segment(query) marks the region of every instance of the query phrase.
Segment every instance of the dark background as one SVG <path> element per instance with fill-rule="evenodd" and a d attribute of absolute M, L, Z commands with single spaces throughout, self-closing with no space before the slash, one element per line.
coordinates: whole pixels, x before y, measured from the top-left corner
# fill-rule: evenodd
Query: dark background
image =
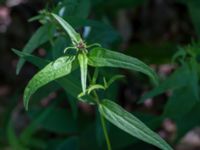
<path fill-rule="evenodd" d="M 200 24 L 197 23 L 200 18 L 200 5 L 193 5 L 199 9 L 199 12 L 192 12 L 193 9 L 183 0 L 143 0 L 139 1 L 133 0 L 115 0 L 104 1 L 99 0 L 92 3 L 89 14 L 89 18 L 107 23 L 111 29 L 107 28 L 101 30 L 106 32 L 96 32 L 94 39 L 101 39 L 104 46 L 110 48 L 116 48 L 122 52 L 140 59 L 144 61 L 156 70 L 161 79 L 165 79 L 177 67 L 171 63 L 172 57 L 179 47 L 187 45 L 194 41 L 198 41 L 198 36 L 200 36 Z M 37 21 L 29 23 L 27 20 L 36 15 L 38 11 L 47 7 L 52 7 L 52 2 L 43 0 L 9 0 L 5 1 L 1 1 L 0 10 L 0 149 L 12 149 L 11 139 L 8 139 L 8 122 L 12 117 L 15 132 L 17 136 L 31 122 L 23 108 L 22 97 L 23 91 L 27 83 L 37 71 L 37 68 L 27 62 L 20 74 L 17 76 L 15 72 L 18 57 L 10 49 L 15 48 L 21 50 L 27 42 L 30 37 L 40 25 Z M 141 112 L 145 112 L 158 115 L 162 113 L 164 105 L 171 94 L 165 93 L 156 97 L 153 102 L 151 99 L 144 104 L 137 104 L 136 101 L 146 92 L 152 88 L 151 84 L 144 78 L 132 73 L 123 70 L 122 73 L 126 75 L 128 82 L 121 82 L 116 86 L 119 88 L 117 98 L 120 104 L 129 111 L 133 111 L 137 110 Z M 193 126 L 177 143 L 173 141 L 176 131 L 176 123 L 167 117 L 156 129 L 162 137 L 168 141 L 178 150 L 187 150 L 200 149 L 200 141 L 198 123 Z M 83 112 L 88 120 L 94 119 L 94 109 L 88 105 L 78 104 L 80 112 Z M 47 139 L 48 142 L 56 137 L 64 137 L 64 135 L 44 131 L 40 129 L 41 132 L 35 132 L 36 136 Z M 140 144 L 128 144 L 120 149 L 133 149 L 139 145 L 137 149 L 155 149 L 147 144 L 147 148 L 142 148 Z M 50 100 L 55 98 L 61 91 L 49 93 L 46 98 L 42 98 L 42 105 Z M 34 54 L 41 56 L 45 56 L 45 50 L 38 48 Z M 69 107 L 67 102 L 64 102 L 63 106 Z"/>

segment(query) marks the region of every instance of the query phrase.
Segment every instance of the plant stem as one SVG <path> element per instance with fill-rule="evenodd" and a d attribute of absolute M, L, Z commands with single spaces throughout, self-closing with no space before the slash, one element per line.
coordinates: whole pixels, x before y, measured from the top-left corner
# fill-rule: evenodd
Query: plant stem
<path fill-rule="evenodd" d="M 100 114 L 100 117 L 103 130 L 105 138 L 107 145 L 107 149 L 109 150 L 113 149 L 111 147 L 110 141 L 107 130 L 104 117 Z"/>
<path fill-rule="evenodd" d="M 111 146 L 110 140 L 108 135 L 108 131 L 107 130 L 105 121 L 104 117 L 100 114 L 100 118 L 102 127 L 106 142 L 107 145 L 107 149 L 110 150 L 112 149 Z M 94 95 L 98 105 L 100 105 L 100 101 L 98 96 L 96 92 L 97 91 L 94 91 Z"/>
<path fill-rule="evenodd" d="M 108 150 L 112 150 L 110 140 L 108 135 L 108 131 L 107 130 L 105 121 L 104 117 L 100 114 L 100 118 L 102 127 L 106 142 L 107 146 L 107 148 Z M 98 106 L 100 105 L 100 101 L 98 95 L 96 91 L 93 91 L 94 97 L 95 100 Z M 88 76 L 90 83 L 92 81 L 91 78 L 90 74 L 88 72 Z"/>

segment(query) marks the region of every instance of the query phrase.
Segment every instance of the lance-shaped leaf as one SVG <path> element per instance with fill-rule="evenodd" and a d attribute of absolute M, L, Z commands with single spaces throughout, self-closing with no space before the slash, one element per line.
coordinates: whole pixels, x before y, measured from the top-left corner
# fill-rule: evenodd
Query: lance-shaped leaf
<path fill-rule="evenodd" d="M 155 146 L 163 150 L 172 150 L 172 148 L 157 134 L 150 129 L 142 122 L 137 118 L 128 112 L 126 111 L 120 106 L 113 102 L 109 100 L 104 100 L 99 106 L 99 110 L 102 115 L 109 121 L 116 126 L 129 134 L 137 138 Z"/>
<path fill-rule="evenodd" d="M 74 57 L 70 56 L 72 57 L 67 56 L 63 56 L 54 61 L 50 63 L 35 75 L 29 82 L 25 90 L 24 95 L 24 100 L 25 108 L 28 109 L 28 106 L 29 100 L 32 94 L 33 94 L 40 88 L 48 83 L 64 76 L 70 73 L 71 71 L 72 66 L 72 62 L 74 59 Z"/>
<path fill-rule="evenodd" d="M 197 67 L 195 62 L 193 61 L 195 60 L 191 60 L 190 64 L 184 63 L 181 67 L 177 68 L 175 72 L 169 76 L 166 80 L 161 83 L 160 84 L 160 85 L 149 92 L 143 95 L 139 102 L 140 103 L 141 103 L 148 99 L 163 93 L 170 89 L 173 90 L 175 90 L 183 88 L 187 86 L 193 90 L 191 91 L 194 97 L 194 99 L 190 99 L 193 101 L 197 100 L 197 102 L 199 98 L 198 91 L 198 80 L 197 73 L 195 68 Z M 182 97 L 184 98 L 183 94 L 182 96 L 180 95 Z M 180 93 L 181 95 L 181 92 L 177 92 Z M 174 95 L 173 98 L 174 100 Z M 184 94 L 186 94 L 185 92 Z M 175 99 L 177 99 L 176 97 Z"/>
<path fill-rule="evenodd" d="M 42 26 L 33 34 L 33 35 L 25 46 L 22 51 L 26 53 L 31 53 L 37 48 L 41 45 L 48 41 L 48 39 L 50 39 L 52 37 L 55 30 L 54 26 L 51 24 L 46 24 Z M 26 61 L 22 58 L 21 57 L 17 65 L 16 73 L 19 74 L 19 73 L 25 62 Z"/>
<path fill-rule="evenodd" d="M 68 34 L 69 35 L 71 39 L 73 44 L 77 44 L 81 41 L 81 37 L 80 36 L 73 28 L 73 27 L 62 18 L 57 15 L 52 13 L 52 15 L 55 19 L 63 28 Z"/>
<path fill-rule="evenodd" d="M 155 84 L 158 84 L 158 80 L 157 76 L 153 70 L 144 63 L 141 61 L 135 58 L 125 55 L 124 54 L 112 51 L 99 47 L 92 49 L 89 53 L 88 57 L 89 61 L 89 65 L 97 67 L 112 67 L 128 69 L 141 72 L 149 76 Z"/>
<path fill-rule="evenodd" d="M 82 53 L 78 55 L 78 58 L 80 66 L 81 76 L 81 80 L 82 90 L 85 95 L 87 83 L 87 71 L 88 59 L 86 54 L 84 53 Z"/>
<path fill-rule="evenodd" d="M 75 98 L 77 98 L 77 95 L 81 93 L 81 86 L 79 81 L 78 78 L 73 75 L 69 74 L 67 77 L 63 77 L 56 80 L 56 81 L 66 92 L 68 94 Z M 47 65 L 50 61 L 43 59 L 39 58 L 39 57 L 22 52 L 18 51 L 13 49 L 14 52 L 19 56 L 23 58 L 27 61 L 31 63 L 40 69 L 41 69 Z M 86 96 L 81 98 L 80 100 L 89 104 L 95 104 L 93 99 L 94 98 L 89 95 Z M 73 63 L 73 67 L 71 71 L 71 72 L 76 69 L 77 69 L 78 66 L 74 66 L 75 63 Z M 70 105 L 73 105 L 71 102 Z"/>
<path fill-rule="evenodd" d="M 25 52 L 22 52 L 18 50 L 14 49 L 12 49 L 13 52 L 20 57 L 27 61 L 27 60 L 32 63 L 33 63 L 37 66 L 40 66 L 41 68 L 45 67 L 49 62 L 50 64 L 50 61 L 45 59 L 43 59 L 39 57 L 34 56 Z"/>
<path fill-rule="evenodd" d="M 7 131 L 7 137 L 9 144 L 12 149 L 21 150 L 26 150 L 26 149 L 21 143 L 19 140 L 19 139 L 16 135 L 13 125 L 11 118 L 8 123 L 6 133 Z"/>
<path fill-rule="evenodd" d="M 116 81 L 116 80 L 124 78 L 126 76 L 120 75 L 116 75 L 112 77 L 106 84 L 107 88 L 108 87 Z"/>

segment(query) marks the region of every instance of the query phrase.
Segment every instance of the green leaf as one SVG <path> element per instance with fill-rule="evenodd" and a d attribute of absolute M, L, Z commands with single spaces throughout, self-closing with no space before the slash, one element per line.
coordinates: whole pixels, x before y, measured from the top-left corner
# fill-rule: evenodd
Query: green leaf
<path fill-rule="evenodd" d="M 67 100 L 69 102 L 72 113 L 73 118 L 76 119 L 77 119 L 78 115 L 78 105 L 77 107 L 78 103 L 78 102 L 76 98 L 68 94 L 67 93 L 68 89 L 67 88 L 67 87 L 64 89 L 66 94 Z M 66 88 L 67 90 L 65 90 Z"/>
<path fill-rule="evenodd" d="M 148 144 L 144 144 L 141 140 L 140 142 L 139 139 L 137 139 L 130 135 L 125 132 L 117 127 L 113 125 L 112 124 L 109 128 L 110 136 L 111 143 L 116 143 L 111 147 L 114 149 L 123 149 L 132 145 L 134 145 L 134 146 L 139 144 L 140 145 L 147 145 L 149 147 L 149 145 Z M 135 116 L 141 118 L 139 119 L 143 121 L 141 122 L 145 122 L 146 125 L 152 129 L 156 129 L 155 130 L 159 128 L 162 121 L 161 117 L 156 116 L 144 113 L 134 113 Z M 142 149 L 144 148 L 138 150 L 144 150 L 148 149 L 148 148 Z M 134 147 L 136 150 L 138 149 Z"/>
<path fill-rule="evenodd" d="M 189 103 L 192 102 L 188 106 L 194 104 L 195 101 L 199 101 L 199 93 L 198 80 L 197 65 L 196 60 L 194 60 L 192 59 L 189 63 L 185 63 L 179 68 L 171 75 L 157 87 L 143 96 L 139 102 L 141 103 L 148 99 L 149 98 L 151 98 L 165 92 L 168 90 L 175 90 L 175 92 L 171 98 L 170 97 L 170 101 L 173 100 L 174 102 L 174 103 L 181 104 L 181 102 L 182 101 L 178 102 L 179 100 L 183 100 L 182 102 L 184 101 Z M 189 101 L 185 98 L 188 97 L 189 99 L 189 95 L 191 94 L 192 99 Z M 186 94 L 184 97 L 183 94 Z M 185 105 L 187 108 L 187 104 Z M 183 92 L 183 93 L 181 92 L 182 90 Z M 187 92 L 191 93 L 189 94 Z"/>
<path fill-rule="evenodd" d="M 111 67 L 128 69 L 141 72 L 149 76 L 155 84 L 158 84 L 158 80 L 157 76 L 153 70 L 141 61 L 135 58 L 125 55 L 124 54 L 112 51 L 103 48 L 97 47 L 99 48 L 95 48 L 90 51 L 88 57 L 89 61 L 89 65 L 96 67 Z"/>
<path fill-rule="evenodd" d="M 52 37 L 53 37 L 53 34 L 55 30 L 53 25 L 51 24 L 46 24 L 42 26 L 34 33 L 34 34 L 30 39 L 23 49 L 22 51 L 25 53 L 31 53 L 38 47 L 46 42 Z M 19 73 L 25 62 L 26 61 L 22 58 L 21 57 L 17 65 L 16 73 L 19 74 Z"/>
<path fill-rule="evenodd" d="M 179 50 L 174 54 L 172 58 L 172 62 L 174 62 L 175 64 L 176 60 L 182 61 L 183 63 L 185 56 L 186 58 L 187 54 L 186 50 L 180 47 L 179 46 Z"/>
<path fill-rule="evenodd" d="M 73 75 L 68 75 L 66 79 L 66 77 L 61 78 L 55 81 L 66 91 L 66 92 L 75 98 L 77 98 L 77 95 L 81 93 L 81 87 L 80 83 L 78 79 L 78 76 L 77 78 Z M 48 61 L 44 59 L 42 59 L 36 56 L 21 52 L 17 51 L 18 50 L 13 50 L 18 56 L 22 57 L 34 65 L 41 69 L 42 68 L 47 65 L 50 61 Z M 90 96 L 85 96 L 83 99 L 83 96 L 80 100 L 90 104 L 94 104 L 93 98 Z M 73 105 L 75 104 L 70 102 L 71 104 L 69 105 Z M 72 70 L 73 72 L 73 69 L 77 69 L 76 68 L 72 68 Z"/>
<path fill-rule="evenodd" d="M 77 97 L 81 92 L 81 85 L 78 78 L 75 77 L 71 75 L 68 76 L 57 80 L 57 81 L 60 85 L 67 93 L 68 94 L 69 94 L 75 98 L 77 98 Z M 91 96 L 87 95 L 88 96 L 81 97 L 79 100 L 86 103 L 91 104 L 95 104 L 93 98 Z"/>
<path fill-rule="evenodd" d="M 38 123 L 39 126 L 48 131 L 53 132 L 59 134 L 71 134 L 77 132 L 77 122 L 73 118 L 70 112 L 65 109 L 60 108 L 56 107 L 55 107 L 51 110 L 52 111 L 48 113 L 45 118 Z M 36 115 L 32 115 L 32 116 L 34 120 L 35 116 L 39 116 L 37 114 L 38 114 L 44 109 L 42 108 L 36 109 L 31 109 L 31 114 L 35 114 Z"/>
<path fill-rule="evenodd" d="M 62 18 L 57 15 L 52 13 L 52 15 L 56 20 L 63 28 L 69 35 L 71 39 L 73 44 L 77 44 L 81 41 L 81 37 L 80 36 L 73 28 L 73 27 Z"/>
<path fill-rule="evenodd" d="M 189 74 L 186 76 L 184 76 L 184 74 L 179 73 L 179 78 L 183 80 L 187 81 L 185 85 L 185 86 L 182 87 L 174 90 L 172 95 L 169 99 L 165 107 L 164 114 L 165 116 L 173 118 L 173 119 L 182 117 L 190 111 L 199 101 L 199 84 L 197 69 L 198 71 L 198 65 L 196 61 L 197 60 L 192 59 L 187 63 L 189 64 L 185 64 L 186 68 L 184 69 L 189 70 Z M 173 84 L 177 85 L 176 81 L 175 81 L 171 84 Z"/>
<path fill-rule="evenodd" d="M 172 150 L 172 148 L 158 135 L 150 129 L 143 123 L 137 118 L 131 114 L 115 103 L 111 101 L 107 100 L 105 100 L 100 104 L 99 109 L 100 113 L 109 121 L 116 126 L 129 134 L 135 137 L 148 143 L 158 147 L 164 150 Z"/>
<path fill-rule="evenodd" d="M 28 106 L 29 100 L 32 94 L 33 94 L 40 88 L 48 83 L 64 76 L 70 73 L 71 71 L 72 66 L 72 62 L 74 59 L 74 57 L 64 56 L 59 58 L 53 62 L 49 63 L 46 67 L 39 71 L 29 82 L 25 90 L 24 95 L 24 104 L 26 109 L 28 109 Z"/>
<path fill-rule="evenodd" d="M 198 69 L 199 67 L 197 62 L 196 59 L 197 58 L 194 58 L 190 60 L 189 65 L 190 65 L 191 73 L 189 82 L 190 84 L 188 85 L 190 85 L 193 92 L 193 94 L 196 100 L 198 101 L 200 100 L 199 91 L 199 84 Z"/>
<path fill-rule="evenodd" d="M 124 75 L 117 75 L 113 76 L 108 82 L 107 85 L 108 87 L 117 80 L 120 79 L 124 78 Z"/>
<path fill-rule="evenodd" d="M 196 0 L 188 0 L 190 1 L 186 1 L 186 3 L 188 7 L 190 15 L 191 18 L 195 28 L 196 32 L 198 36 L 199 39 L 200 37 L 200 14 L 199 16 L 200 12 L 200 2 Z"/>
<path fill-rule="evenodd" d="M 186 134 L 190 131 L 197 127 L 200 123 L 200 116 L 199 118 L 200 110 L 200 103 L 198 103 L 195 105 L 194 106 L 189 113 L 185 114 L 184 117 L 179 118 L 178 117 L 176 121 L 177 129 L 177 137 L 176 142 L 180 142 L 178 141 Z"/>
<path fill-rule="evenodd" d="M 61 7 L 63 8 L 58 10 L 60 15 L 60 16 L 67 17 L 73 17 L 77 19 L 78 18 L 87 18 L 89 14 L 90 8 L 90 0 L 63 0 L 61 4 L 60 2 L 60 7 Z"/>
<path fill-rule="evenodd" d="M 94 43 L 98 41 L 98 43 L 104 47 L 110 47 L 110 45 L 112 45 L 118 41 L 119 41 L 120 37 L 119 33 L 115 30 L 114 29 L 113 27 L 107 24 L 105 24 L 101 22 L 94 21 L 88 20 L 87 19 L 85 25 L 88 26 L 90 26 L 92 29 L 87 36 L 85 36 L 86 39 L 88 43 Z"/>
<path fill-rule="evenodd" d="M 182 87 L 186 85 L 187 85 L 190 80 L 190 70 L 188 65 L 186 64 L 185 64 L 179 68 L 171 75 L 157 87 L 143 96 L 139 102 L 141 103 L 148 99 L 149 98 L 151 98 L 155 96 L 163 93 L 170 89 L 172 90 L 175 89 Z"/>
<path fill-rule="evenodd" d="M 177 89 L 174 90 L 172 95 L 167 102 L 166 106 L 165 104 L 164 115 L 165 117 L 169 117 L 173 119 L 181 118 L 182 117 L 186 114 L 196 105 L 198 100 L 196 98 L 194 94 L 194 92 L 191 86 L 187 86 Z"/>
<path fill-rule="evenodd" d="M 84 94 L 86 92 L 87 82 L 87 71 L 88 59 L 86 54 L 84 53 L 82 53 L 78 55 L 79 64 L 80 64 L 81 78 L 82 90 Z"/>
<path fill-rule="evenodd" d="M 96 84 L 97 79 L 99 74 L 99 69 L 97 68 L 95 68 L 91 82 L 91 84 Z"/>
<path fill-rule="evenodd" d="M 94 90 L 100 89 L 105 90 L 105 87 L 99 84 L 94 84 L 96 85 L 91 85 L 87 90 L 88 95 L 89 94 Z"/>
<path fill-rule="evenodd" d="M 66 77 L 60 78 L 56 80 L 57 83 L 69 94 L 75 98 L 77 98 L 77 95 L 81 93 L 81 87 L 80 83 L 78 79 L 78 76 L 77 78 L 73 75 L 69 75 Z M 22 57 L 37 67 L 41 69 L 49 63 L 49 61 L 40 58 L 36 56 L 21 52 L 17 51 L 16 50 L 16 54 L 21 57 Z M 90 96 L 85 96 L 83 99 L 83 96 L 80 100 L 90 104 L 94 104 L 94 101 L 92 97 Z M 76 68 L 72 68 L 72 70 L 73 72 L 73 69 L 77 69 Z M 72 103 L 71 105 L 73 105 Z M 39 62 L 41 63 L 38 63 Z"/>
<path fill-rule="evenodd" d="M 57 150 L 79 150 L 79 138 L 77 137 L 69 137 L 71 138 L 67 139 L 60 144 L 56 149 Z"/>
<path fill-rule="evenodd" d="M 89 14 L 90 10 L 90 5 L 91 7 L 90 0 L 80 0 L 82 1 L 78 1 L 80 2 L 76 5 L 77 7 L 74 12 L 74 15 L 72 16 L 76 16 L 78 18 L 87 18 Z"/>
<path fill-rule="evenodd" d="M 55 57 L 55 59 L 60 57 L 63 56 L 63 51 L 66 47 L 70 45 L 71 42 L 69 38 L 67 38 L 64 36 L 60 36 L 58 37 L 57 37 L 54 41 L 52 48 L 52 55 L 54 59 Z"/>
<path fill-rule="evenodd" d="M 31 140 L 34 134 L 38 129 L 39 124 L 45 119 L 49 116 L 49 115 L 55 108 L 59 103 L 61 99 L 57 99 L 56 101 L 52 101 L 50 105 L 45 109 L 43 109 L 38 113 L 36 115 L 32 120 L 29 125 L 25 128 L 23 130 L 20 135 L 20 141 L 21 141 L 26 144 L 32 144 Z"/>
<path fill-rule="evenodd" d="M 14 129 L 12 125 L 13 125 L 11 118 L 8 123 L 6 131 L 7 131 L 7 137 L 9 144 L 12 148 L 12 149 L 17 150 L 27 150 L 27 148 L 26 148 L 22 145 L 21 144 L 18 138 L 15 133 Z"/>

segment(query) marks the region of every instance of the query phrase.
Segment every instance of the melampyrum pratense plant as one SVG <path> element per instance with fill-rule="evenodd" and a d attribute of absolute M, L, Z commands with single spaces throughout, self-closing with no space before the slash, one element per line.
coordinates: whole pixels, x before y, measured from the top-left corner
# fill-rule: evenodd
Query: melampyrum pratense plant
<path fill-rule="evenodd" d="M 98 69 L 100 67 L 111 67 L 128 69 L 141 72 L 149 76 L 152 81 L 156 84 L 158 83 L 157 77 L 153 70 L 141 61 L 135 58 L 103 48 L 100 44 L 96 43 L 88 45 L 74 29 L 71 25 L 58 15 L 51 13 L 45 13 L 47 19 L 34 35 L 25 47 L 23 52 L 13 50 L 20 58 L 17 68 L 17 72 L 18 74 L 26 60 L 37 66 L 41 69 L 29 82 L 24 92 L 24 104 L 27 111 L 29 102 L 32 95 L 40 88 L 50 82 L 55 81 L 62 87 L 69 86 L 70 88 L 69 94 L 74 97 L 82 101 L 91 105 L 96 105 L 100 114 L 101 122 L 108 150 L 111 150 L 111 145 L 104 118 L 106 119 L 114 125 L 131 135 L 137 138 L 164 150 L 171 150 L 172 148 L 158 135 L 149 128 L 137 118 L 114 102 L 105 98 L 99 98 L 97 90 L 105 90 L 117 79 L 121 78 L 122 76 L 117 75 L 108 80 L 105 77 L 99 76 Z M 30 54 L 33 50 L 50 39 L 59 37 L 64 32 L 64 34 L 69 36 L 71 40 L 71 45 L 62 50 L 64 55 L 51 62 L 37 57 Z M 79 68 L 80 70 L 81 87 L 77 86 L 75 81 L 68 79 L 68 75 Z M 92 77 L 88 72 L 88 66 L 94 67 L 95 71 Z M 97 78 L 102 78 L 103 83 L 97 83 Z M 38 37 L 42 37 L 39 40 Z"/>

